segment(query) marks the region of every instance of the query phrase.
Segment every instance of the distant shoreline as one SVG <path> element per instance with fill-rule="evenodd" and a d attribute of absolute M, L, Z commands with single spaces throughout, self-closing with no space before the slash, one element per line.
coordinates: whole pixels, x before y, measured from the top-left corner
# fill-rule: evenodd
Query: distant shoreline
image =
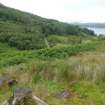
<path fill-rule="evenodd" d="M 75 24 L 80 26 L 83 27 L 89 27 L 94 28 L 92 27 L 97 28 L 105 28 L 105 23 L 77 23 L 79 24 Z"/>
<path fill-rule="evenodd" d="M 97 35 L 104 34 L 105 36 L 105 23 L 76 23 L 73 25 L 77 25 L 83 28 L 87 28 L 94 31 L 96 35 L 97 33 Z"/>
<path fill-rule="evenodd" d="M 101 34 L 105 35 L 105 27 L 85 27 L 87 28 L 94 31 L 97 35 L 100 35 Z"/>

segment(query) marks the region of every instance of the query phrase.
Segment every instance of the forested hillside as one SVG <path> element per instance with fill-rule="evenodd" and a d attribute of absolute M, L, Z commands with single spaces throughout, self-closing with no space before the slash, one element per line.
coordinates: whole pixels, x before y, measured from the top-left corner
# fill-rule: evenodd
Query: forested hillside
<path fill-rule="evenodd" d="M 7 7 L 1 4 L 0 5 L 0 41 L 8 43 L 8 45 L 16 47 L 16 48 L 24 50 L 25 49 L 38 49 L 46 47 L 46 43 L 45 38 L 49 36 L 50 35 L 61 35 L 65 36 L 74 35 L 84 35 L 82 36 L 90 35 L 94 35 L 94 32 L 87 29 L 83 29 L 77 26 L 75 26 L 65 23 L 57 21 L 58 20 L 47 19 L 40 17 L 39 16 L 24 12 L 22 12 L 18 10 Z"/>

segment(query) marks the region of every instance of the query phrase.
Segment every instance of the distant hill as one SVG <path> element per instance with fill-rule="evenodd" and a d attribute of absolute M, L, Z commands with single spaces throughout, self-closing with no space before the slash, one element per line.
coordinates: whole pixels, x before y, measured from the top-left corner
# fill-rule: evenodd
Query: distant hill
<path fill-rule="evenodd" d="M 105 28 L 105 23 L 75 23 L 75 25 L 78 25 L 84 27 L 91 27 L 94 28 L 92 27 L 99 28 Z"/>
<path fill-rule="evenodd" d="M 65 36 L 72 35 L 95 35 L 94 32 L 85 28 L 81 28 L 78 26 L 73 25 L 57 21 L 58 20 L 55 20 L 43 18 L 39 16 L 25 12 L 20 11 L 12 8 L 7 7 L 2 4 L 0 4 L 0 41 L 8 43 L 8 45 L 16 47 L 16 48 L 24 50 L 25 49 L 37 49 L 45 47 L 45 40 L 44 42 L 45 37 L 49 36 L 50 35 L 67 35 Z"/>

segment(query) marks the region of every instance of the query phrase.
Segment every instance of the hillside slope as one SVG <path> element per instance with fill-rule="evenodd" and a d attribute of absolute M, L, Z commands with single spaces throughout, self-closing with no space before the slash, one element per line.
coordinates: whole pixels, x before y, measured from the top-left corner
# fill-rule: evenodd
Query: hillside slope
<path fill-rule="evenodd" d="M 43 18 L 39 16 L 24 12 L 22 12 L 18 10 L 4 6 L 5 5 L 0 4 L 0 40 L 1 42 L 5 42 L 12 46 L 16 47 L 16 48 L 24 50 L 25 49 L 37 49 L 47 47 L 45 46 L 46 44 L 44 38 L 45 40 L 45 36 L 46 37 L 53 34 L 54 35 L 67 35 L 65 36 L 72 35 L 84 35 L 82 36 L 90 35 L 94 35 L 94 32 L 87 29 L 83 29 L 77 26 L 74 26 L 66 23 L 60 22 L 56 20 L 48 19 Z"/>

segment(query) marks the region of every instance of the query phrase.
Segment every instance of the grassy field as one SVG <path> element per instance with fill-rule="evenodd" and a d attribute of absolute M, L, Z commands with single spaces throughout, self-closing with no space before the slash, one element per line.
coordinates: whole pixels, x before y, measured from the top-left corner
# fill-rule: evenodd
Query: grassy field
<path fill-rule="evenodd" d="M 105 95 L 105 91 L 104 89 L 105 83 L 104 85 L 105 77 L 105 68 L 104 66 L 105 62 L 105 58 L 104 60 L 105 55 L 104 53 L 96 52 L 87 52 L 89 53 L 85 53 L 75 56 L 71 57 L 67 59 L 61 60 L 55 59 L 57 60 L 48 60 L 44 61 L 40 60 L 33 61 L 26 63 L 25 63 L 18 65 L 0 69 L 1 75 L 9 75 L 17 79 L 19 82 L 18 86 L 25 87 L 30 87 L 34 90 L 34 94 L 40 97 L 45 100 L 52 105 L 98 105 L 104 105 L 105 103 L 104 99 Z M 11 94 L 11 89 L 9 89 L 6 87 L 7 88 L 3 88 L 0 96 L 0 101 L 2 101 L 9 97 Z M 57 98 L 56 95 L 63 91 L 66 91 L 70 92 L 70 97 L 64 100 Z"/>
<path fill-rule="evenodd" d="M 105 47 L 104 40 L 96 38 L 88 40 L 84 40 L 82 43 L 73 45 L 71 44 L 62 45 L 62 44 L 54 46 L 54 47 L 38 50 L 37 51 L 33 50 L 27 50 L 21 51 L 14 48 L 9 47 L 7 44 L 0 43 L 0 75 L 3 76 L 9 75 L 9 76 L 14 78 L 19 81 L 17 87 L 29 87 L 33 89 L 33 93 L 50 104 L 51 105 L 105 105 L 105 89 L 104 91 L 105 83 L 105 51 Z M 12 89 L 8 88 L 7 84 L 4 84 L 4 87 L 0 89 L 0 102 L 4 101 L 10 97 L 12 93 Z M 65 91 L 66 91 L 71 94 L 66 98 L 64 99 L 57 97 L 60 94 Z"/>

